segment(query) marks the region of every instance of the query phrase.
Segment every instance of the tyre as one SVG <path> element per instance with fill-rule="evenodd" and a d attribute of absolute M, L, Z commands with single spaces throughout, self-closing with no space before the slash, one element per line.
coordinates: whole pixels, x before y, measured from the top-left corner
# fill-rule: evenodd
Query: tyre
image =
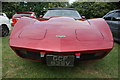
<path fill-rule="evenodd" d="M 2 37 L 8 36 L 9 34 L 9 30 L 7 26 L 6 25 L 2 25 L 0 26 L 1 28 L 0 32 L 3 32 L 2 33 Z M 2 30 L 3 31 L 1 31 L 1 30 Z"/>

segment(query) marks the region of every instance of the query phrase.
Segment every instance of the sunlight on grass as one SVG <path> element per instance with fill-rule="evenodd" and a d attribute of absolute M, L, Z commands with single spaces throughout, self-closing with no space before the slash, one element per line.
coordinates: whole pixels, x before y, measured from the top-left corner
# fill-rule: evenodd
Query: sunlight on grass
<path fill-rule="evenodd" d="M 13 52 L 9 46 L 8 41 L 8 37 L 4 37 L 2 42 L 3 42 L 4 45 L 2 47 L 3 53 L 2 51 L 3 57 L 2 56 L 3 62 L 3 78 L 117 78 L 118 76 L 118 46 L 120 49 L 120 45 L 116 43 L 115 42 L 114 47 L 110 53 L 104 58 L 100 60 L 95 61 L 83 62 L 78 64 L 73 67 L 49 67 L 45 64 L 40 62 L 36 62 L 24 59 L 23 59 L 19 57 Z"/>

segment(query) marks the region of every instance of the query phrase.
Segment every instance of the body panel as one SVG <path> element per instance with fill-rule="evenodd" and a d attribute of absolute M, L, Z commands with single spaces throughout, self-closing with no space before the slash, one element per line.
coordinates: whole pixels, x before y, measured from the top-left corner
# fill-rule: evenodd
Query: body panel
<path fill-rule="evenodd" d="M 72 14 L 70 14 L 70 17 L 64 16 L 55 16 L 49 17 L 49 16 L 38 19 L 34 19 L 26 17 L 24 17 L 20 18 L 18 22 L 16 23 L 14 28 L 13 29 L 11 34 L 9 43 L 11 48 L 21 57 L 24 58 L 39 61 L 51 61 L 48 59 L 52 59 L 53 56 L 53 61 L 55 60 L 54 58 L 55 56 L 57 61 L 58 61 L 57 56 L 59 59 L 61 64 L 61 59 L 67 57 L 68 55 L 73 57 L 71 59 L 72 62 L 74 61 L 73 59 L 80 61 L 94 60 L 103 58 L 105 56 L 112 50 L 113 46 L 113 39 L 110 28 L 109 27 L 105 20 L 101 18 L 89 19 L 82 19 L 82 17 L 76 18 L 75 16 L 71 18 Z M 62 13 L 62 11 L 60 15 L 64 15 Z M 65 59 L 62 61 L 65 61 L 66 63 Z M 66 59 L 69 60 L 71 60 L 70 59 Z M 68 64 L 69 62 L 69 61 L 67 62 Z M 49 9 L 52 10 L 54 9 Z M 74 9 L 69 9 L 72 10 Z"/>
<path fill-rule="evenodd" d="M 21 14 L 30 14 L 28 17 L 35 18 L 36 18 L 36 16 L 35 12 L 18 12 L 12 16 L 12 23 L 11 23 L 13 27 L 17 21 L 22 17 L 24 16 Z M 27 17 L 27 15 L 23 15 L 26 16 Z M 17 16 L 16 17 L 16 15 L 17 15 Z"/>
<path fill-rule="evenodd" d="M 10 45 L 12 46 L 30 48 L 39 50 L 54 51 L 60 52 L 75 51 L 91 50 L 98 49 L 105 49 L 103 48 L 110 49 L 108 48 L 112 49 L 113 45 L 112 34 L 111 34 L 107 24 L 104 24 L 104 25 L 106 29 L 106 30 L 101 28 L 105 28 L 102 26 L 100 26 L 101 31 L 98 30 L 99 26 L 96 27 L 94 26 L 91 27 L 93 21 L 94 22 L 98 25 L 102 23 L 97 23 L 94 21 L 89 20 L 89 22 L 91 22 L 91 24 L 90 24 L 85 20 L 86 21 L 72 21 L 70 17 L 70 20 L 66 16 L 67 20 L 66 22 L 63 20 L 65 22 L 60 22 L 59 23 L 59 18 L 54 19 L 55 22 L 51 21 L 53 20 L 42 22 L 41 22 L 37 20 L 33 19 L 34 20 L 30 22 L 33 24 L 29 24 L 29 26 L 28 27 L 26 23 L 26 26 L 22 27 L 21 28 L 18 32 L 15 33 L 13 31 L 10 38 Z M 20 24 L 22 20 L 32 20 L 28 18 L 23 18 L 15 25 L 17 25 L 17 29 L 19 29 Z M 92 30 L 95 34 L 92 33 L 93 39 L 90 37 L 90 33 L 86 33 L 88 32 L 86 31 L 84 34 L 84 30 L 88 30 Z M 58 35 L 62 35 L 66 36 L 65 38 L 61 38 L 55 37 Z M 76 34 L 76 30 L 80 30 L 81 31 L 77 32 L 79 34 Z M 77 39 L 77 35 L 79 39 L 80 35 L 81 36 L 81 40 Z M 98 34 L 97 36 L 101 36 L 96 38 L 96 33 Z M 62 17 L 60 17 L 60 20 L 62 21 Z M 70 21 L 70 23 L 68 25 L 67 23 Z M 100 31 L 101 32 L 104 31 L 101 35 Z M 65 26 L 69 26 L 70 27 L 65 27 Z M 58 19 L 58 23 L 57 21 L 56 19 Z M 34 32 L 30 31 L 33 30 Z M 35 33 L 40 32 L 37 34 Z M 31 28 L 35 27 L 34 28 L 34 29 Z M 104 19 L 99 19 L 102 20 Z M 36 36 L 39 35 L 38 37 Z M 107 29 L 108 27 L 108 31 Z M 13 36 L 13 32 L 14 34 Z M 91 40 L 89 39 L 91 38 Z M 49 25 L 46 25 L 47 24 Z M 16 27 L 15 28 L 16 30 Z M 29 28 L 31 29 L 28 29 Z"/>

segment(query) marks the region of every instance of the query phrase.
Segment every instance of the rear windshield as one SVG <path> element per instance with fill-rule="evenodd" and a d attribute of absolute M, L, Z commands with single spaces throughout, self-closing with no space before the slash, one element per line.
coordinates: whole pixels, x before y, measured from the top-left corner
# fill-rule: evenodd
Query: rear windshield
<path fill-rule="evenodd" d="M 27 14 L 29 13 L 25 14 L 15 14 L 14 17 L 24 17 L 25 16 L 26 17 L 30 17 L 31 15 L 31 13 Z"/>

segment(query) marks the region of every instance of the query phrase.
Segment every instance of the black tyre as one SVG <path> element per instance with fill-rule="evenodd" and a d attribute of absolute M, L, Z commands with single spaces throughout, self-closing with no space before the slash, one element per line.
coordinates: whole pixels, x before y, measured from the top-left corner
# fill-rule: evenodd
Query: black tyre
<path fill-rule="evenodd" d="M 5 25 L 1 25 L 0 28 L 1 26 L 2 33 L 2 37 L 8 36 L 9 34 L 9 30 L 7 26 Z"/>

